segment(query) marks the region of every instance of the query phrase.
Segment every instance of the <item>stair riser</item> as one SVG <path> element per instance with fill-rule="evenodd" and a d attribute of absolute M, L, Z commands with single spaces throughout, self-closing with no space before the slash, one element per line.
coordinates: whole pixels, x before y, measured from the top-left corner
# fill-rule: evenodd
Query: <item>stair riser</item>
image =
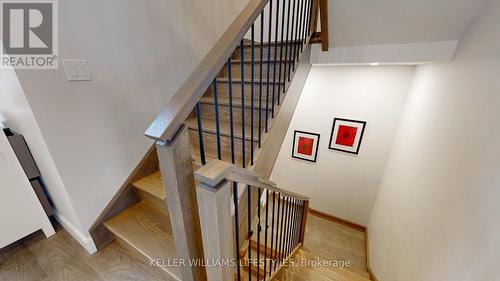
<path fill-rule="evenodd" d="M 269 51 L 268 46 L 264 46 L 262 52 L 263 53 L 262 58 L 265 60 L 269 59 L 268 58 L 268 53 L 270 53 L 270 56 L 271 60 L 274 60 L 274 56 L 275 52 L 274 45 L 271 45 L 271 47 Z M 290 43 L 288 46 L 288 54 L 286 51 L 286 47 L 284 44 L 282 49 L 283 55 L 283 59 L 284 61 L 286 54 L 290 59 L 292 50 L 292 46 Z M 244 47 L 244 59 L 247 60 L 251 59 L 251 52 L 252 48 L 250 47 Z M 260 46 L 255 46 L 254 51 L 254 59 L 256 60 L 260 60 Z M 233 54 L 232 58 L 236 59 L 240 59 L 240 48 L 238 47 Z M 279 60 L 281 52 L 279 44 L 276 49 L 276 56 L 277 60 Z"/>
<path fill-rule="evenodd" d="M 262 63 L 262 79 L 267 81 L 268 70 L 269 68 L 269 81 L 274 81 L 274 67 L 275 63 L 272 60 L 268 65 L 268 61 Z M 232 63 L 232 78 L 238 78 L 242 77 L 241 72 L 241 63 Z M 251 63 L 244 63 L 244 77 L 251 80 L 252 74 Z M 260 78 L 260 63 L 256 62 L 254 65 L 254 80 L 259 82 Z M 281 74 L 282 82 L 284 77 L 286 77 L 285 72 L 285 61 L 281 65 L 282 71 L 281 69 Z M 276 80 L 279 79 L 279 70 L 280 64 L 277 60 L 276 67 Z M 228 72 L 227 68 L 220 74 L 224 77 L 228 77 Z M 287 73 L 291 64 L 290 62 L 287 67 Z"/>
<path fill-rule="evenodd" d="M 217 151 L 217 139 L 215 134 L 203 132 L 203 140 L 205 148 L 205 153 L 206 157 L 214 158 L 218 158 Z M 221 135 L 221 151 L 223 155 L 223 158 L 231 152 L 230 137 Z M 190 143 L 193 151 L 199 151 L 198 133 L 196 130 L 189 129 Z M 234 142 L 235 148 L 235 158 L 240 159 L 236 162 L 241 163 L 242 155 L 242 142 L 240 138 L 235 138 Z M 245 160 L 248 162 L 250 158 L 251 147 L 251 143 L 248 139 L 245 142 Z M 258 143 L 254 142 L 254 149 L 257 149 L 257 144 Z M 222 159 L 226 161 L 230 161 L 230 157 L 229 159 Z M 198 161 L 200 159 L 195 159 Z"/>
<path fill-rule="evenodd" d="M 144 202 L 153 208 L 157 210 L 166 214 L 168 214 L 168 209 L 166 204 L 167 203 L 162 200 L 150 194 L 139 189 L 136 189 L 136 191 L 139 196 L 143 202 Z"/>
<path fill-rule="evenodd" d="M 215 120 L 215 112 L 214 105 L 210 103 L 201 103 L 201 112 L 202 120 Z M 230 111 L 228 105 L 219 104 L 218 108 L 219 110 L 219 119 L 220 123 L 230 123 Z M 242 119 L 241 112 L 242 114 L 241 106 L 237 106 L 233 105 L 233 124 L 243 124 Z M 245 126 L 251 126 L 251 108 L 245 106 L 245 121 Z M 254 128 L 258 127 L 259 113 L 258 104 L 256 103 L 253 111 L 254 113 Z M 266 106 L 263 101 L 261 115 L 261 120 L 262 128 L 264 128 L 266 111 Z M 271 98 L 270 101 L 268 112 L 269 119 L 271 119 Z M 254 134 L 257 135 L 258 131 L 254 129 Z M 277 110 L 277 106 L 275 104 L 275 111 Z"/>
<path fill-rule="evenodd" d="M 229 99 L 229 84 L 225 82 L 218 82 L 217 87 L 217 93 L 219 100 Z M 252 83 L 244 83 L 244 87 L 245 101 L 246 105 L 250 105 L 250 101 L 252 96 Z M 254 99 L 254 106 L 257 107 L 259 102 L 260 87 L 260 83 L 254 83 L 253 93 Z M 232 91 L 233 97 L 241 98 L 241 83 L 237 83 L 233 82 Z M 263 81 L 262 86 L 262 101 L 264 105 L 266 101 L 267 87 L 265 81 Z M 272 97 L 273 87 L 271 83 L 269 89 L 269 93 L 270 98 Z M 275 89 L 275 97 L 277 97 L 278 89 L 278 84 L 276 84 Z M 204 95 L 207 97 L 211 97 L 213 100 L 212 90 L 209 94 Z M 283 85 L 282 83 L 280 88 L 281 92 L 281 97 L 283 97 Z"/>

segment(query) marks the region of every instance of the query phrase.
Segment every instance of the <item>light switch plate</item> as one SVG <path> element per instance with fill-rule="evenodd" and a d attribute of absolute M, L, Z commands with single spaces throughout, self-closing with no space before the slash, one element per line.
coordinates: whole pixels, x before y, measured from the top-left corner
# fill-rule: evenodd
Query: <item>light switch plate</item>
<path fill-rule="evenodd" d="M 64 69 L 68 80 L 71 81 L 88 81 L 92 80 L 92 76 L 91 76 L 87 61 L 86 60 L 72 59 L 64 59 L 63 62 Z"/>

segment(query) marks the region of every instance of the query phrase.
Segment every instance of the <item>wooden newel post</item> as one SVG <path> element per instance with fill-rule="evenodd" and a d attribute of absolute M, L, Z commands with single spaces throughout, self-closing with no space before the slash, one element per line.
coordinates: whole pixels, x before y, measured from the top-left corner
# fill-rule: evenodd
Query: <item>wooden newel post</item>
<path fill-rule="evenodd" d="M 185 126 L 182 126 L 177 133 L 169 142 L 157 141 L 157 149 L 164 186 L 167 195 L 166 202 L 172 226 L 173 233 L 177 254 L 186 264 L 181 268 L 182 280 L 187 281 L 207 280 L 205 270 L 202 266 L 191 266 L 190 261 L 197 260 L 202 261 L 204 257 L 201 239 L 200 219 L 199 218 L 195 184 L 190 149 L 188 130 Z"/>
<path fill-rule="evenodd" d="M 307 222 L 308 213 L 309 209 L 309 201 L 305 200 L 307 201 L 304 201 L 303 208 L 302 216 L 300 233 L 299 242 L 303 244 L 304 242 L 305 233 Z"/>
<path fill-rule="evenodd" d="M 226 162 L 214 160 L 196 171 L 195 178 L 200 182 L 197 186 L 197 194 L 204 252 L 207 263 L 215 266 L 206 267 L 207 279 L 209 281 L 234 280 L 234 267 L 231 263 L 235 259 L 235 254 L 233 250 L 233 231 L 231 205 L 231 198 L 230 183 L 225 179 L 232 165 Z"/>

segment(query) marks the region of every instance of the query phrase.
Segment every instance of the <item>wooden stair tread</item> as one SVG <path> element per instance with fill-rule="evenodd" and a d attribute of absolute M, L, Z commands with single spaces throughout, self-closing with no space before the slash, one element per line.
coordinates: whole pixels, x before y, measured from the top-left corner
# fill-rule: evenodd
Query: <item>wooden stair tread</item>
<path fill-rule="evenodd" d="M 210 104 L 214 105 L 214 99 L 212 95 L 208 95 L 210 96 L 205 96 L 200 99 L 200 103 Z M 242 100 L 240 94 L 232 98 L 233 107 L 241 108 L 241 102 Z M 229 106 L 229 97 L 218 97 L 218 105 Z M 247 110 L 252 108 L 251 103 L 251 98 L 246 96 L 245 97 L 244 102 L 244 106 Z M 259 102 L 258 100 L 259 96 L 256 90 L 254 97 L 254 104 L 253 109 L 258 110 L 259 108 Z M 262 108 L 263 116 L 265 116 L 264 112 L 266 107 L 266 94 L 263 90 L 262 99 Z M 271 115 L 272 92 L 270 92 L 269 97 L 269 115 Z M 254 120 L 257 124 L 257 118 L 258 118 L 257 114 L 254 114 L 255 119 Z M 275 102 L 277 98 L 277 94 L 275 92 Z M 277 106 L 275 103 L 275 111 Z M 247 112 L 246 115 L 250 115 Z M 283 97 L 283 95 L 280 96 Z"/>
<path fill-rule="evenodd" d="M 193 146 L 191 152 L 192 156 L 192 160 L 195 162 L 196 166 L 201 167 L 201 161 L 199 147 L 197 146 Z M 217 148 L 207 147 L 205 147 L 205 154 L 206 162 L 208 163 L 212 160 L 217 159 L 213 157 L 208 156 L 210 155 L 214 155 L 218 154 L 216 152 Z M 230 162 L 231 162 L 231 153 L 227 151 L 221 151 L 221 156 L 223 161 Z M 242 157 L 240 152 L 239 151 L 235 153 L 235 164 L 239 166 L 241 166 L 242 161 Z M 248 155 L 247 154 L 245 159 L 247 163 L 247 167 L 249 166 L 250 162 L 250 156 Z"/>
<path fill-rule="evenodd" d="M 140 202 L 119 214 L 104 224 L 115 236 L 118 240 L 120 244 L 125 244 L 124 246 L 135 251 L 148 262 L 152 259 L 161 259 L 166 263 L 168 259 L 173 259 L 177 257 L 169 216 L 151 207 L 143 202 Z M 181 276 L 180 269 L 176 267 L 162 266 L 160 268 L 180 280 Z"/>
<path fill-rule="evenodd" d="M 315 267 L 310 269 L 324 276 L 333 280 L 344 281 L 370 281 L 368 272 L 365 277 L 361 275 L 346 269 L 338 267 Z M 293 258 L 295 259 L 300 258 L 310 260 L 325 260 L 320 257 L 309 252 L 303 248 L 300 248 L 295 254 Z"/>
<path fill-rule="evenodd" d="M 215 120 L 207 119 L 202 119 L 202 128 L 204 132 L 216 134 L 216 124 Z M 226 136 L 230 136 L 230 124 L 226 122 L 221 122 L 221 120 L 219 124 L 220 126 L 220 131 L 221 135 Z M 188 127 L 190 129 L 194 130 L 198 130 L 198 126 L 196 117 L 191 117 L 186 119 L 185 123 Z M 234 137 L 237 139 L 242 139 L 242 129 L 241 124 L 234 123 L 233 125 L 234 133 Z M 245 140 L 251 142 L 251 126 L 245 124 Z M 255 138 L 258 136 L 258 126 L 254 126 L 254 142 L 259 141 Z"/>
<path fill-rule="evenodd" d="M 258 57 L 256 52 L 254 62 L 255 66 L 259 65 L 261 60 L 259 55 Z M 263 63 L 267 63 L 269 62 L 274 63 L 274 57 L 273 55 L 270 61 L 267 58 L 267 57 L 262 60 Z M 241 59 L 233 59 L 230 61 L 234 64 L 241 64 Z M 244 58 L 244 63 L 247 64 L 251 64 L 252 60 L 250 59 Z M 292 60 L 290 59 L 286 60 L 284 57 L 282 60 L 282 63 L 289 62 L 293 62 L 293 58 Z M 280 57 L 278 54 L 277 57 L 276 63 L 280 63 Z"/>
<path fill-rule="evenodd" d="M 283 44 L 284 45 L 288 43 L 289 44 L 296 44 L 298 45 L 302 42 L 299 40 L 287 40 L 289 41 L 283 40 L 285 41 L 281 41 L 273 42 L 275 41 L 269 42 L 265 42 L 261 43 L 256 41 L 254 41 L 254 46 L 260 46 L 260 45 L 265 46 L 272 45 L 270 46 L 278 45 L 278 46 Z M 246 47 L 251 47 L 252 45 L 252 44 L 251 40 L 247 39 L 245 39 L 243 43 L 243 46 Z M 238 48 L 241 46 L 239 45 L 236 47 Z"/>
<path fill-rule="evenodd" d="M 156 172 L 137 181 L 133 183 L 133 186 L 138 189 L 150 194 L 159 199 L 164 200 L 166 199 L 166 195 L 161 178 L 161 175 L 159 171 Z"/>
<path fill-rule="evenodd" d="M 232 83 L 241 83 L 242 81 L 245 83 L 252 83 L 252 79 L 250 77 L 246 77 L 243 79 L 242 79 L 238 77 L 234 77 L 233 79 L 232 77 Z M 215 79 L 217 79 L 217 83 L 229 83 L 229 79 L 226 77 L 219 77 Z M 254 83 L 260 83 L 260 79 L 256 79 L 256 77 L 253 82 Z M 262 79 L 262 82 L 264 86 L 267 82 L 267 79 Z M 280 81 L 276 83 L 279 83 L 284 84 L 284 82 Z M 269 83 L 272 84 L 271 80 Z"/>

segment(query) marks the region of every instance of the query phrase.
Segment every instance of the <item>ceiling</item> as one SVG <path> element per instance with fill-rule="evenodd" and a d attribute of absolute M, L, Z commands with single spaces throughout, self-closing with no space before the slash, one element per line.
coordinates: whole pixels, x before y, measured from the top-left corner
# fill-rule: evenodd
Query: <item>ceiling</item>
<path fill-rule="evenodd" d="M 329 0 L 329 13 L 330 45 L 336 48 L 341 47 L 349 47 L 369 45 L 398 44 L 439 41 L 459 40 L 474 19 L 480 12 L 488 0 Z"/>

